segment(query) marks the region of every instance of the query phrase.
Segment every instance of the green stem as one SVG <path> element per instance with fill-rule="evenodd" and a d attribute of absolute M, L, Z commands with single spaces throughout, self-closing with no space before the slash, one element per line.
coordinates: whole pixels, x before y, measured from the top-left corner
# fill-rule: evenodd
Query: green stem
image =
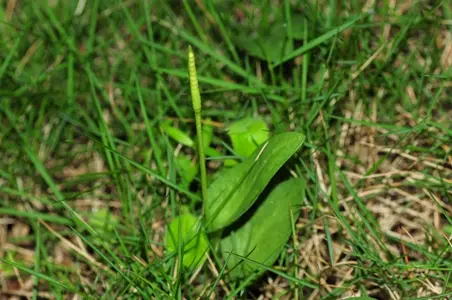
<path fill-rule="evenodd" d="M 192 48 L 189 45 L 188 52 L 188 65 L 190 86 L 192 99 L 193 109 L 195 114 L 196 132 L 197 130 L 198 149 L 199 161 L 201 177 L 202 197 L 203 201 L 207 201 L 207 180 L 206 171 L 204 150 L 202 129 L 201 118 L 201 99 L 198 82 L 196 71 L 195 58 Z"/>

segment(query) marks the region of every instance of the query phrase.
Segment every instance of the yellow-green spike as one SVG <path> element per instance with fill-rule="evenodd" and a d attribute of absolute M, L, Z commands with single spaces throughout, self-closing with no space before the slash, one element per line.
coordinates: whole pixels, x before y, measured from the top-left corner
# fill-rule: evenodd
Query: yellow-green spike
<path fill-rule="evenodd" d="M 203 201 L 207 201 L 207 181 L 205 161 L 203 139 L 201 119 L 201 111 L 202 107 L 201 103 L 201 99 L 198 82 L 196 70 L 195 57 L 191 46 L 189 46 L 188 51 L 188 66 L 190 86 L 192 99 L 192 103 L 195 115 L 195 119 L 197 135 L 198 145 L 199 163 L 200 167 L 201 179 L 202 195 Z"/>

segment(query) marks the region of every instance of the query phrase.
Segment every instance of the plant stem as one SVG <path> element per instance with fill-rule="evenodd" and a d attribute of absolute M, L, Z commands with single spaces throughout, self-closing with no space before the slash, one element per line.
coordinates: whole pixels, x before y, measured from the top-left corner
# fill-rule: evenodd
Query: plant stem
<path fill-rule="evenodd" d="M 189 45 L 188 52 L 188 65 L 190 86 L 192 99 L 193 108 L 195 115 L 195 121 L 197 134 L 199 162 L 201 177 L 202 197 L 203 201 L 207 201 L 207 181 L 204 150 L 203 138 L 201 119 L 201 111 L 202 107 L 201 103 L 201 99 L 197 77 L 196 71 L 195 58 L 192 48 Z"/>

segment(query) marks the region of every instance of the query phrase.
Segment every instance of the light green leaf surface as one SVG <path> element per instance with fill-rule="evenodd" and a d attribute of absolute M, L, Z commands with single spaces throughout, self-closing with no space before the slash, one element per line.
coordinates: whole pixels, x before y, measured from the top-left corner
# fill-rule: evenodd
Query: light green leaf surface
<path fill-rule="evenodd" d="M 184 155 L 181 155 L 176 158 L 176 162 L 177 168 L 183 180 L 187 185 L 191 183 L 194 179 L 197 174 L 198 170 L 198 168 L 195 162 L 193 161 L 188 157 Z"/>
<path fill-rule="evenodd" d="M 99 230 L 104 230 L 102 229 L 108 230 L 106 231 L 113 230 L 119 223 L 119 221 L 115 215 L 108 211 L 108 209 L 102 208 L 98 210 L 92 213 L 92 214 L 89 218 L 88 222 L 94 229 Z"/>
<path fill-rule="evenodd" d="M 267 141 L 269 137 L 269 130 L 267 125 L 262 119 L 258 118 L 253 118 L 249 117 L 238 121 L 233 123 L 228 129 L 228 134 L 231 139 L 233 148 L 237 154 L 246 157 L 250 156 L 254 152 L 257 147 Z"/>
<path fill-rule="evenodd" d="M 285 132 L 272 137 L 249 157 L 239 164 L 230 169 L 225 170 L 217 176 L 215 180 L 211 183 L 208 189 L 208 197 L 205 203 L 205 215 L 207 227 L 210 232 L 218 230 L 227 226 L 236 220 L 244 213 L 248 210 L 276 173 L 293 154 L 300 148 L 304 141 L 305 137 L 302 133 L 292 132 Z"/>
<path fill-rule="evenodd" d="M 213 126 L 212 126 L 205 124 L 202 126 L 202 130 L 203 140 L 204 150 L 206 150 L 210 145 L 212 141 L 213 135 Z M 207 121 L 210 121 L 210 119 L 207 119 Z"/>
<path fill-rule="evenodd" d="M 166 234 L 166 248 L 169 253 L 175 252 L 178 253 L 180 246 L 183 252 L 183 265 L 188 268 L 193 268 L 201 265 L 204 261 L 206 252 L 208 248 L 208 240 L 206 234 L 202 230 L 200 220 L 188 213 L 175 218 L 169 225 Z"/>
<path fill-rule="evenodd" d="M 215 149 L 211 147 L 207 147 L 205 150 L 205 153 L 207 157 L 219 157 L 223 155 L 218 151 Z"/>
<path fill-rule="evenodd" d="M 452 225 L 446 225 L 443 230 L 445 230 L 443 231 L 447 234 L 452 234 Z"/>
<path fill-rule="evenodd" d="M 305 197 L 305 183 L 302 179 L 294 178 L 279 184 L 259 206 L 256 211 L 245 224 L 235 231 L 233 231 L 221 241 L 221 247 L 224 257 L 230 256 L 228 262 L 228 268 L 232 270 L 230 274 L 233 279 L 247 277 L 257 270 L 259 270 L 259 266 L 249 261 L 243 261 L 239 256 L 247 257 L 248 259 L 268 266 L 272 265 L 280 254 L 291 234 L 291 223 L 290 212 L 293 211 L 294 218 L 298 218 L 299 206 L 302 204 Z M 231 255 L 232 252 L 240 256 Z"/>
<path fill-rule="evenodd" d="M 10 264 L 4 263 L 0 261 L 0 268 L 3 279 L 4 278 L 15 277 L 14 266 Z M 14 262 L 16 259 L 16 252 L 13 250 L 10 250 L 6 251 L 5 255 L 8 261 Z"/>
<path fill-rule="evenodd" d="M 170 122 L 163 122 L 160 124 L 160 128 L 170 137 L 179 143 L 189 147 L 193 147 L 194 146 L 194 142 L 190 137 L 190 136 L 182 131 L 178 128 L 171 126 Z"/>

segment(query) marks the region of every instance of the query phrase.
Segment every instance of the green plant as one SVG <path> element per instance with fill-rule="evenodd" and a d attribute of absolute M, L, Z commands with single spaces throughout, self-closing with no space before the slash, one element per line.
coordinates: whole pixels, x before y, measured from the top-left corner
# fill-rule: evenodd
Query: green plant
<path fill-rule="evenodd" d="M 249 117 L 233 123 L 228 129 L 227 133 L 231 139 L 232 145 L 234 150 L 236 154 L 242 157 L 247 157 L 251 155 L 258 147 L 268 140 L 269 136 L 269 130 L 267 124 L 260 118 L 253 118 Z M 225 163 L 226 166 L 231 166 L 236 164 L 237 162 L 231 159 L 227 159 Z"/>
<path fill-rule="evenodd" d="M 449 56 L 452 1 L 367 1 L 188 1 L 176 6 L 174 1 L 92 1 L 2 1 L 0 8 L 0 157 L 0 271 L 2 295 L 26 295 L 32 299 L 80 297 L 85 298 L 194 299 L 341 299 L 351 297 L 387 299 L 448 299 L 452 296 L 451 208 L 451 153 L 450 100 L 452 73 Z M 163 256 L 165 226 L 173 219 L 191 213 L 203 229 L 202 209 L 197 141 L 187 82 L 186 47 L 190 43 L 195 51 L 203 104 L 203 130 L 214 129 L 211 147 L 218 155 L 209 154 L 207 137 L 203 138 L 206 160 L 210 160 L 207 177 L 208 184 L 223 173 L 226 159 L 240 163 L 252 154 L 240 154 L 227 131 L 243 118 L 261 118 L 270 129 L 269 136 L 289 129 L 305 133 L 302 161 L 294 157 L 286 165 L 306 181 L 307 203 L 303 203 L 302 218 L 292 220 L 293 235 L 275 264 L 248 289 L 243 288 L 256 274 L 238 282 L 228 278 L 256 260 L 250 255 L 230 254 L 221 247 L 217 232 L 227 235 L 231 229 L 208 233 L 210 264 L 187 269 L 178 248 Z M 194 141 L 187 147 L 160 127 L 167 121 Z M 279 172 L 245 215 L 260 206 L 280 176 Z M 255 50 L 235 39 L 242 36 Z M 243 262 L 232 271 L 234 258 Z"/>
<path fill-rule="evenodd" d="M 176 157 L 175 163 L 182 180 L 181 184 L 185 187 L 188 188 L 190 184 L 194 179 L 198 172 L 199 168 L 198 164 L 191 157 L 181 154 Z M 197 146 L 190 136 L 182 130 L 174 126 L 170 120 L 166 120 L 160 123 L 160 129 L 165 133 L 171 138 L 180 144 L 196 150 Z M 210 146 L 213 135 L 213 127 L 208 125 L 202 127 L 203 141 L 203 147 L 205 154 L 209 157 L 216 157 L 220 156 L 220 153 Z"/>
<path fill-rule="evenodd" d="M 198 140 L 198 151 L 201 179 L 203 206 L 203 216 L 198 219 L 189 212 L 175 218 L 168 226 L 166 242 L 168 252 L 177 253 L 184 266 L 191 268 L 199 266 L 204 260 L 204 255 L 207 251 L 207 237 L 206 232 L 211 234 L 212 250 L 220 249 L 225 260 L 228 273 L 231 279 L 242 279 L 266 269 L 261 266 L 271 266 L 279 256 L 292 231 L 291 220 L 298 216 L 298 208 L 302 203 L 305 196 L 305 181 L 300 178 L 287 179 L 285 175 L 275 176 L 278 172 L 301 147 L 305 138 L 301 132 L 285 132 L 269 137 L 267 126 L 263 120 L 248 118 L 235 123 L 228 130 L 232 141 L 234 150 L 246 158 L 232 167 L 219 171 L 208 187 L 204 158 L 204 144 L 201 120 L 201 103 L 193 52 L 189 47 L 189 76 Z M 188 146 L 192 146 L 191 139 L 176 130 L 166 128 L 168 133 Z"/>
<path fill-rule="evenodd" d="M 175 252 L 184 251 L 184 255 L 180 256 L 183 258 L 182 264 L 187 267 L 197 266 L 203 263 L 205 259 L 204 253 L 205 253 L 208 247 L 208 241 L 205 233 L 202 231 L 201 224 L 196 217 L 188 213 L 186 213 L 174 219 L 170 225 L 166 237 L 167 250 L 170 252 Z"/>

